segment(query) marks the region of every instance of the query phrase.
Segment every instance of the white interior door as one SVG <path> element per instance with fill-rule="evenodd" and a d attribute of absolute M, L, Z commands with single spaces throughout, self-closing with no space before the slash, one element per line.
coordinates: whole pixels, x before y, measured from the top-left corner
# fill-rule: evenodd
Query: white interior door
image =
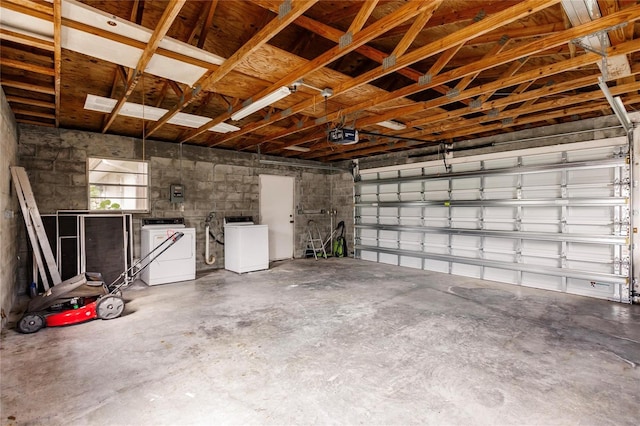
<path fill-rule="evenodd" d="M 268 225 L 269 235 L 269 260 L 276 260 L 289 259 L 293 257 L 294 226 L 293 222 L 294 202 L 294 178 L 286 176 L 264 175 L 260 175 L 260 207 L 261 223 Z"/>

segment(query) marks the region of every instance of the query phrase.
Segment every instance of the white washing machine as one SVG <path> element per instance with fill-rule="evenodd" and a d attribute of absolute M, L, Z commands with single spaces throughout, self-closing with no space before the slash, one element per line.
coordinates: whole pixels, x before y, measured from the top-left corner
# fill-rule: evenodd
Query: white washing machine
<path fill-rule="evenodd" d="M 141 230 L 141 259 L 148 255 L 152 250 L 159 246 L 170 236 L 175 232 L 181 232 L 185 234 L 165 251 L 161 248 L 149 258 L 154 260 L 141 272 L 141 279 L 149 286 L 195 279 L 196 265 L 196 233 L 195 228 L 186 228 L 183 218 L 155 218 L 153 219 L 143 219 Z"/>
<path fill-rule="evenodd" d="M 238 273 L 242 273 L 267 269 L 269 268 L 269 258 L 268 225 L 255 225 L 251 217 L 231 217 L 225 218 L 224 233 L 224 237 L 225 269 Z"/>

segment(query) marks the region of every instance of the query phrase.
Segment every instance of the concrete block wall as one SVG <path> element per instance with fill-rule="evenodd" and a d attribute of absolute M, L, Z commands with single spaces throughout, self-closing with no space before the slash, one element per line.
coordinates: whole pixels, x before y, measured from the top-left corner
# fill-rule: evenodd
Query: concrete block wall
<path fill-rule="evenodd" d="M 224 267 L 223 246 L 211 241 L 209 253 L 217 257 L 213 266 L 204 263 L 205 245 L 205 220 L 210 213 L 215 213 L 211 226 L 213 231 L 221 241 L 224 216 L 249 215 L 259 220 L 259 174 L 295 176 L 295 234 L 294 257 L 303 257 L 306 245 L 306 223 L 311 218 L 319 222 L 323 232 L 329 232 L 329 214 L 315 214 L 310 212 L 323 209 L 328 212 L 340 204 L 340 215 L 349 210 L 348 224 L 352 225 L 352 208 L 344 209 L 345 201 L 342 197 L 339 203 L 332 197 L 337 194 L 352 193 L 351 174 L 290 166 L 261 164 L 257 155 L 202 147 L 124 137 L 25 125 L 20 125 L 19 162 L 27 169 L 41 213 L 54 213 L 58 210 L 87 209 L 88 205 L 86 170 L 86 158 L 95 157 L 144 160 L 149 162 L 150 182 L 150 212 L 143 214 L 134 214 L 134 254 L 139 256 L 140 226 L 142 217 L 184 217 L 187 226 L 197 228 L 197 271 Z M 185 188 L 185 203 L 173 205 L 169 200 L 170 184 L 181 183 Z M 289 161 L 292 165 L 300 161 L 277 158 L 278 161 Z M 343 174 L 347 178 L 337 178 Z"/>
<path fill-rule="evenodd" d="M 17 292 L 17 276 L 19 265 L 17 242 L 22 217 L 19 204 L 10 177 L 9 167 L 17 164 L 18 140 L 18 128 L 13 114 L 2 89 L 0 88 L 0 209 L 0 238 L 2 242 L 0 246 L 0 319 L 1 327 L 5 326 L 7 317 L 15 300 Z"/>

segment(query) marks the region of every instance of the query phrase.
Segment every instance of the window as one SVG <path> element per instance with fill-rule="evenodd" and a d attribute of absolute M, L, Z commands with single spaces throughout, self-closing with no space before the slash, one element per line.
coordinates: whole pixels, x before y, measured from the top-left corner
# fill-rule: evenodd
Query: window
<path fill-rule="evenodd" d="M 93 158 L 88 158 L 89 210 L 96 210 L 148 211 L 148 163 L 144 161 L 136 161 Z"/>

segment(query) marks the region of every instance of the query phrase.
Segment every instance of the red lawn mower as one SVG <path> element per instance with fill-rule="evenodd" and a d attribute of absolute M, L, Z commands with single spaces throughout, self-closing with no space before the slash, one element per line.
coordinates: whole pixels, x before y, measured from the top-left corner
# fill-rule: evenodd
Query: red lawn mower
<path fill-rule="evenodd" d="M 109 285 L 104 284 L 101 274 L 91 272 L 78 275 L 52 287 L 45 293 L 37 296 L 30 301 L 26 311 L 16 325 L 17 330 L 27 334 L 34 333 L 46 326 L 50 327 L 76 324 L 99 318 L 105 320 L 113 319 L 119 317 L 124 310 L 125 302 L 121 295 L 122 290 L 131 284 L 142 271 L 180 239 L 185 234 L 181 232 L 175 232 L 145 256 L 136 262 Z"/>

